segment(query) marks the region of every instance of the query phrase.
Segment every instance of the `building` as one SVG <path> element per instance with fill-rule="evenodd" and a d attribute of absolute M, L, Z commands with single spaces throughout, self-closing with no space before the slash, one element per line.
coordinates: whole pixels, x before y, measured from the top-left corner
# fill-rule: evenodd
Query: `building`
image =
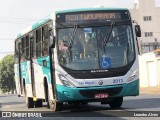
<path fill-rule="evenodd" d="M 147 53 L 145 53 L 141 56 L 139 56 L 139 62 L 140 78 L 140 87 L 160 87 L 160 49 L 158 49 Z"/>
<path fill-rule="evenodd" d="M 132 19 L 137 21 L 138 23 L 141 27 L 142 36 L 139 41 L 141 46 L 141 50 L 143 54 L 144 53 L 160 48 L 160 0 L 139 0 L 137 1 L 139 2 L 134 4 L 134 8 L 129 11 L 131 11 Z"/>

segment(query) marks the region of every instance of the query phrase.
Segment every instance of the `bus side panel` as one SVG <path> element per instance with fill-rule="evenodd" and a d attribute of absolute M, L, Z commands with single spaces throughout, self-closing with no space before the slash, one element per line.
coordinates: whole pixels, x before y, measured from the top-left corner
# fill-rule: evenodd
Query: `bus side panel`
<path fill-rule="evenodd" d="M 19 65 L 18 64 L 14 64 L 15 78 L 16 90 L 18 95 L 21 95 L 20 89 L 20 85 L 19 72 Z"/>
<path fill-rule="evenodd" d="M 34 72 L 35 82 L 36 86 L 35 84 L 36 92 L 36 97 L 39 98 L 45 99 L 45 94 L 44 89 L 45 91 L 44 86 L 44 82 L 45 78 L 47 79 L 49 94 L 50 97 L 54 96 L 52 94 L 51 80 L 50 67 L 50 60 L 49 56 L 45 57 L 39 58 L 36 60 L 35 59 L 33 63 L 34 65 Z"/>
<path fill-rule="evenodd" d="M 125 83 L 125 88 L 123 92 L 123 96 L 135 96 L 139 95 L 139 79 L 136 80 L 130 83 L 126 84 Z"/>
<path fill-rule="evenodd" d="M 30 61 L 25 62 L 21 63 L 21 68 L 22 72 L 21 75 L 22 73 L 22 78 L 23 90 L 26 89 L 26 93 L 28 97 L 32 97 L 32 92 L 31 79 L 31 74 L 30 65 Z"/>
<path fill-rule="evenodd" d="M 27 70 L 29 84 L 26 84 L 26 88 L 28 92 L 27 93 L 28 98 L 29 97 L 33 97 L 32 90 L 31 77 L 31 70 L 30 61 L 28 61 L 27 64 L 27 68 L 26 72 Z"/>

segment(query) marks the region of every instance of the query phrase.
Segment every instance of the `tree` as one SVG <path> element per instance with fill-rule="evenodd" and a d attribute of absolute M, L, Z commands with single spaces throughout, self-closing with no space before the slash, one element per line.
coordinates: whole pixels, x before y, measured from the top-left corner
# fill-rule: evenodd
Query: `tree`
<path fill-rule="evenodd" d="M 4 57 L 0 62 L 0 87 L 3 92 L 8 92 L 12 91 L 12 93 L 15 89 L 15 85 L 14 74 L 14 56 L 12 55 L 8 55 Z"/>

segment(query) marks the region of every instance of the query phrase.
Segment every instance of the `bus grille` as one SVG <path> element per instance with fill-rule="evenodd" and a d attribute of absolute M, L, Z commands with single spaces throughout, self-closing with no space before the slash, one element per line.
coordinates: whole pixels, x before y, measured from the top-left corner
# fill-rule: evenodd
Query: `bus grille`
<path fill-rule="evenodd" d="M 94 98 L 95 93 L 96 94 L 107 93 L 110 95 L 108 96 L 113 96 L 119 94 L 122 90 L 123 87 L 115 87 L 117 88 L 112 88 L 102 89 L 98 90 L 100 89 L 86 90 L 81 90 L 79 91 L 82 96 L 88 98 Z"/>
<path fill-rule="evenodd" d="M 113 77 L 122 76 L 126 74 L 128 70 L 125 70 L 123 71 L 109 72 L 105 73 L 107 72 L 103 73 L 80 73 L 82 74 L 76 73 L 70 73 L 71 76 L 76 79 L 87 79 L 102 78 L 106 78 Z"/>

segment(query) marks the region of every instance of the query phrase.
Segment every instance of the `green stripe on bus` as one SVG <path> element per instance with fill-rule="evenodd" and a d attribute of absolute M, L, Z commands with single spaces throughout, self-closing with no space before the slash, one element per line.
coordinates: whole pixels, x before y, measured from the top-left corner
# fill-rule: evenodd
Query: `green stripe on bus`
<path fill-rule="evenodd" d="M 17 36 L 17 38 L 23 37 L 22 36 L 22 34 L 20 32 Z"/>
<path fill-rule="evenodd" d="M 40 20 L 34 24 L 32 26 L 32 30 L 33 30 L 44 24 L 50 20 L 51 16 L 52 15 L 48 15 L 48 16 Z"/>

